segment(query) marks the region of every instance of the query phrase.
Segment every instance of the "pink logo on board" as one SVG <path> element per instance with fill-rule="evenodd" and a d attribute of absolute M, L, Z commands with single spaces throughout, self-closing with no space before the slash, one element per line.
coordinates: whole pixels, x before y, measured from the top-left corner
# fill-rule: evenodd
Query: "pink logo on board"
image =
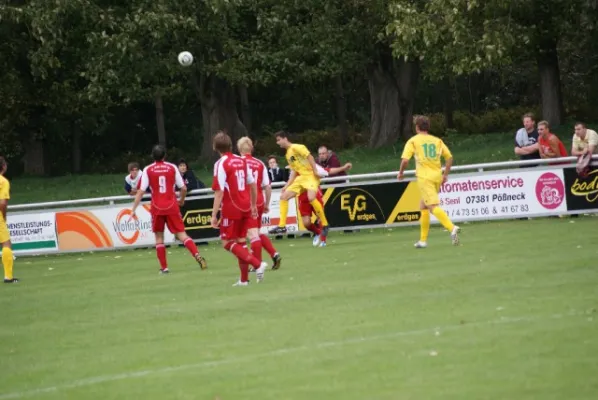
<path fill-rule="evenodd" d="M 543 207 L 550 210 L 558 208 L 564 200 L 565 192 L 564 184 L 561 178 L 552 172 L 546 172 L 539 177 L 536 186 L 536 195 L 539 202 Z"/>

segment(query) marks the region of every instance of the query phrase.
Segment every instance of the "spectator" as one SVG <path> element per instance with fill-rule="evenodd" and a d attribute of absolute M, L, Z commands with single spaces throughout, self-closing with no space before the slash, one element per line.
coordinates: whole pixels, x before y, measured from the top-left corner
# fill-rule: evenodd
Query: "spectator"
<path fill-rule="evenodd" d="M 318 155 L 317 164 L 324 168 L 340 168 L 341 164 L 337 156 L 329 149 L 323 145 L 318 148 Z M 332 180 L 325 182 L 330 184 L 341 183 L 346 182 L 346 180 Z M 342 172 L 337 174 L 339 176 L 347 176 L 346 172 Z"/>
<path fill-rule="evenodd" d="M 575 125 L 575 132 L 573 138 L 571 153 L 574 156 L 579 157 L 588 153 L 593 155 L 598 153 L 598 133 L 595 131 L 587 128 L 585 124 L 578 121 Z"/>
<path fill-rule="evenodd" d="M 201 189 L 205 188 L 205 184 L 194 175 L 193 171 L 189 168 L 188 164 L 184 159 L 180 159 L 178 163 L 178 169 L 181 174 L 188 191 L 189 192 L 193 190 Z"/>
<path fill-rule="evenodd" d="M 535 126 L 535 119 L 533 113 L 528 113 L 522 116 L 523 123 L 523 127 L 518 130 L 516 134 L 515 141 L 516 146 L 514 150 L 515 154 L 519 156 L 521 160 L 527 160 L 540 159 L 538 139 L 539 136 Z M 524 167 L 534 167 L 538 165 L 525 165 Z"/>
<path fill-rule="evenodd" d="M 135 162 L 128 163 L 128 170 L 129 174 L 125 177 L 125 181 L 124 188 L 127 193 L 132 196 L 136 195 L 139 185 L 142 174 L 142 170 L 141 172 L 140 169 L 139 163 Z"/>
<path fill-rule="evenodd" d="M 550 132 L 550 127 L 548 121 L 542 121 L 538 123 L 539 145 L 539 152 L 542 159 L 565 157 L 568 155 L 565 147 L 558 137 L 554 134 Z M 568 164 L 567 162 L 563 163 L 549 164 L 551 165 Z"/>
<path fill-rule="evenodd" d="M 269 177 L 271 182 L 286 182 L 288 179 L 288 171 L 285 169 L 279 167 L 276 156 L 272 155 L 268 157 L 268 171 Z"/>

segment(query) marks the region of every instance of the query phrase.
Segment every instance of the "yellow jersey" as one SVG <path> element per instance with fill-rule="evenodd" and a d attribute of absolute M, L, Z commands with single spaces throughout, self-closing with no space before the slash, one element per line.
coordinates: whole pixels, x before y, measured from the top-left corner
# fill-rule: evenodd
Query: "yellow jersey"
<path fill-rule="evenodd" d="M 0 200 L 9 200 L 10 198 L 10 184 L 8 180 L 2 175 L 0 175 Z M 0 215 L 0 221 L 1 221 L 5 220 L 4 219 L 1 212 Z"/>
<path fill-rule="evenodd" d="M 418 178 L 425 179 L 435 182 L 441 182 L 442 178 L 442 171 L 441 158 L 448 159 L 452 158 L 451 152 L 441 139 L 429 134 L 417 134 L 409 139 L 406 144 L 402 156 L 403 159 L 410 159 L 415 155 L 416 167 L 416 175 Z"/>
<path fill-rule="evenodd" d="M 314 172 L 310 163 L 308 159 L 310 153 L 306 146 L 299 144 L 293 144 L 286 150 L 286 159 L 290 168 L 299 174 L 299 175 L 307 177 L 314 176 Z"/>

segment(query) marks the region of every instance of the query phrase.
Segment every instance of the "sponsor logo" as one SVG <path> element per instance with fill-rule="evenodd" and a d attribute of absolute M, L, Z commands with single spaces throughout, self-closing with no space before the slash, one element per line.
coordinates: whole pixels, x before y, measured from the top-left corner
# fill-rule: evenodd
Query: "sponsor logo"
<path fill-rule="evenodd" d="M 537 199 L 544 208 L 552 210 L 558 208 L 563 202 L 565 195 L 565 190 L 563 180 L 555 174 L 551 172 L 546 172 L 539 177 L 536 183 L 535 190 Z"/>
<path fill-rule="evenodd" d="M 571 186 L 570 190 L 571 194 L 580 197 L 585 197 L 586 200 L 591 203 L 598 201 L 598 168 L 589 173 L 586 177 L 581 178 L 577 177 Z"/>
<path fill-rule="evenodd" d="M 482 191 L 502 189 L 522 188 L 524 185 L 524 178 L 507 176 L 503 178 L 485 179 L 471 179 L 455 182 L 447 182 L 441 186 L 440 193 L 468 192 L 475 191 Z"/>
<path fill-rule="evenodd" d="M 117 215 L 113 223 L 113 228 L 117 236 L 122 243 L 129 245 L 135 244 L 143 233 L 144 238 L 151 230 L 151 221 L 145 220 L 140 220 L 137 215 L 133 216 L 132 211 L 128 209 L 122 209 Z"/>
<path fill-rule="evenodd" d="M 189 230 L 200 229 L 204 229 L 211 228 L 211 221 L 212 209 L 201 209 L 199 210 L 190 210 L 186 211 L 183 217 L 185 227 Z"/>
<path fill-rule="evenodd" d="M 363 222 L 377 221 L 381 223 L 386 221 L 383 211 L 380 205 L 372 194 L 365 190 L 356 188 L 351 188 L 343 191 L 336 195 L 331 202 L 332 207 L 338 202 L 340 210 L 346 211 L 349 219 L 352 222 L 358 221 Z"/>

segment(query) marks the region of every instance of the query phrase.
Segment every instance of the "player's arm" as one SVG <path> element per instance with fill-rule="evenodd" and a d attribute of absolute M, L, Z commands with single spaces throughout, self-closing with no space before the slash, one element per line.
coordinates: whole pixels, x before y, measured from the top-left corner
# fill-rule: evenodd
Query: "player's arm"
<path fill-rule="evenodd" d="M 246 182 L 249 186 L 250 192 L 250 204 L 252 216 L 254 218 L 258 217 L 257 206 L 257 183 L 249 166 L 246 163 Z"/>
<path fill-rule="evenodd" d="M 220 211 L 224 195 L 223 188 L 225 187 L 227 175 L 223 167 L 222 161 L 220 160 L 215 163 L 214 168 L 214 174 L 213 178 L 212 189 L 214 192 L 214 197 L 211 220 L 211 226 L 216 229 L 218 228 L 218 212 Z"/>
<path fill-rule="evenodd" d="M 271 199 L 272 189 L 270 180 L 266 166 L 265 167 L 265 163 L 263 166 L 262 175 L 262 188 L 264 191 L 265 198 L 264 201 L 264 213 L 268 213 L 269 211 L 269 207 Z"/>
<path fill-rule="evenodd" d="M 140 203 L 144 194 L 145 194 L 149 186 L 149 178 L 147 170 L 147 169 L 143 171 L 142 175 L 135 197 L 134 203 L 132 209 L 132 215 L 134 216 L 136 212 L 136 210 Z"/>
<path fill-rule="evenodd" d="M 184 204 L 187 193 L 187 188 L 182 177 L 177 167 L 175 170 L 175 183 L 176 187 L 180 190 L 179 202 L 179 206 L 183 206 Z"/>
<path fill-rule="evenodd" d="M 444 159 L 445 160 L 445 164 L 443 176 L 443 181 L 442 179 L 443 184 L 448 180 L 448 176 L 452 167 L 453 163 L 453 158 L 452 153 L 451 153 L 449 148 L 441 141 L 441 155 Z"/>
<path fill-rule="evenodd" d="M 282 190 L 283 192 L 287 189 L 286 188 L 292 185 L 297 176 L 297 175 L 296 171 L 291 168 L 290 171 L 291 171 L 289 177 L 289 178 L 286 183 Z"/>
<path fill-rule="evenodd" d="M 404 176 L 404 172 L 409 163 L 409 160 L 413 157 L 415 150 L 415 145 L 413 141 L 409 139 L 405 145 L 401 158 L 401 162 L 399 170 L 398 177 L 397 175 L 398 180 L 402 180 Z"/>

